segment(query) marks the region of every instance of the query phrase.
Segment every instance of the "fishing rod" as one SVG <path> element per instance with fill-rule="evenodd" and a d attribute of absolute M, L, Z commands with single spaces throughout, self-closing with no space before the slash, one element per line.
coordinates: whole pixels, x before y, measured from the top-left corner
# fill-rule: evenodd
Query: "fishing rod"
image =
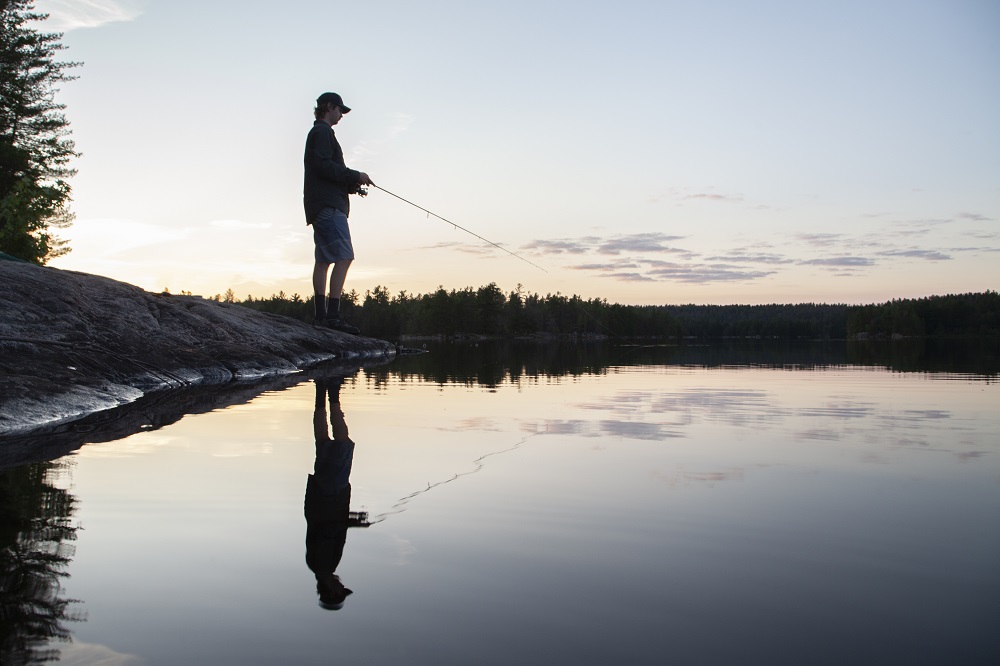
<path fill-rule="evenodd" d="M 370 185 L 408 204 L 457 228 L 523 261 L 544 272 L 549 273 L 546 269 L 511 251 L 498 244 L 483 237 L 470 230 L 408 200 L 373 183 Z M 359 190 L 359 194 L 364 195 Z"/>
<path fill-rule="evenodd" d="M 371 186 L 402 201 L 459 229 L 523 261 L 544 272 L 548 273 L 549 271 L 521 256 L 507 249 L 502 246 L 479 235 L 472 231 L 404 198 L 377 185 L 370 183 Z M 578 303 L 576 303 L 577 308 L 601 327 L 610 333 L 615 337 L 619 337 L 615 332 L 604 324 L 592 314 L 588 312 Z M 366 196 L 368 192 L 366 188 L 360 186 L 357 193 L 361 196 Z"/>

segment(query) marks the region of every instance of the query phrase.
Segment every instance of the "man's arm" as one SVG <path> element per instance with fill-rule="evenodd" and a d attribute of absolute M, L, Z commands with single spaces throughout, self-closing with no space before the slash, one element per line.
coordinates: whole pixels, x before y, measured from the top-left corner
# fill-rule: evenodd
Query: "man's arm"
<path fill-rule="evenodd" d="M 361 172 L 350 169 L 341 162 L 337 161 L 334 156 L 334 140 L 332 134 L 324 137 L 322 132 L 313 132 L 309 134 L 306 152 L 306 158 L 310 164 L 323 179 L 353 186 L 360 184 L 365 184 Z"/>

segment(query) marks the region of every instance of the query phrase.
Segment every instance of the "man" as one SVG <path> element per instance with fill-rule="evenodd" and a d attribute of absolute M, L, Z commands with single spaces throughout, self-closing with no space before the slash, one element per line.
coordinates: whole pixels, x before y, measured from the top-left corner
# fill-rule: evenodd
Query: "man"
<path fill-rule="evenodd" d="M 315 262 L 313 276 L 315 316 L 313 323 L 356 335 L 360 331 L 340 317 L 340 299 L 348 270 L 355 257 L 348 224 L 349 208 L 349 194 L 357 193 L 361 186 L 374 184 L 367 174 L 346 167 L 342 150 L 332 129 L 349 110 L 338 93 L 326 92 L 319 97 L 314 111 L 315 123 L 307 137 L 304 159 L 304 205 L 307 225 L 313 225 L 315 246 Z M 327 276 L 329 272 L 329 292 L 327 292 Z"/>

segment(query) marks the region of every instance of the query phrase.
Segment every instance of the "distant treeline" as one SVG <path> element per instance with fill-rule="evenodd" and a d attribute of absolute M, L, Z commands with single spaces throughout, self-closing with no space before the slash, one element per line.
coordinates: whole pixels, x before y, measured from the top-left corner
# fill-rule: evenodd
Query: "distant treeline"
<path fill-rule="evenodd" d="M 853 309 L 848 320 L 847 334 L 852 337 L 889 337 L 894 336 L 917 337 L 930 336 L 995 335 L 1000 334 L 1000 295 L 995 290 L 982 293 L 936 296 L 918 299 L 900 299 L 877 305 L 860 306 Z"/>
<path fill-rule="evenodd" d="M 589 337 L 717 338 L 748 337 L 826 339 L 980 335 L 1000 335 L 1000 295 L 996 292 L 895 300 L 877 305 L 853 306 L 844 304 L 696 305 L 635 306 L 610 303 L 603 299 L 585 300 L 575 295 L 526 293 L 521 286 L 506 294 L 494 283 L 476 289 L 446 290 L 442 287 L 429 294 L 390 293 L 386 287 L 378 286 L 362 295 L 353 290 L 343 295 L 341 307 L 343 317 L 369 335 L 394 340 L 404 335 L 423 336 L 448 336 L 477 335 L 507 337 L 538 335 Z M 313 316 L 312 300 L 282 292 L 267 298 L 248 297 L 240 302 L 230 289 L 225 295 L 216 295 L 213 299 L 237 304 L 310 322 Z"/>

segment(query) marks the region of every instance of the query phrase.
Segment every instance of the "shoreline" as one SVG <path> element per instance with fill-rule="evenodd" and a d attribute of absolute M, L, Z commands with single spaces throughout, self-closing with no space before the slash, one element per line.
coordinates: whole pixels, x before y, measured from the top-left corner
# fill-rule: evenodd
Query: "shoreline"
<path fill-rule="evenodd" d="M 291 375 L 330 361 L 347 362 L 395 358 L 397 348 L 391 343 L 314 326 L 290 318 L 196 297 L 156 294 L 104 277 L 18 262 L 0 261 L 0 282 L 8 286 L 0 296 L 0 438 L 24 434 L 134 402 L 147 395 L 180 388 L 254 382 Z"/>

